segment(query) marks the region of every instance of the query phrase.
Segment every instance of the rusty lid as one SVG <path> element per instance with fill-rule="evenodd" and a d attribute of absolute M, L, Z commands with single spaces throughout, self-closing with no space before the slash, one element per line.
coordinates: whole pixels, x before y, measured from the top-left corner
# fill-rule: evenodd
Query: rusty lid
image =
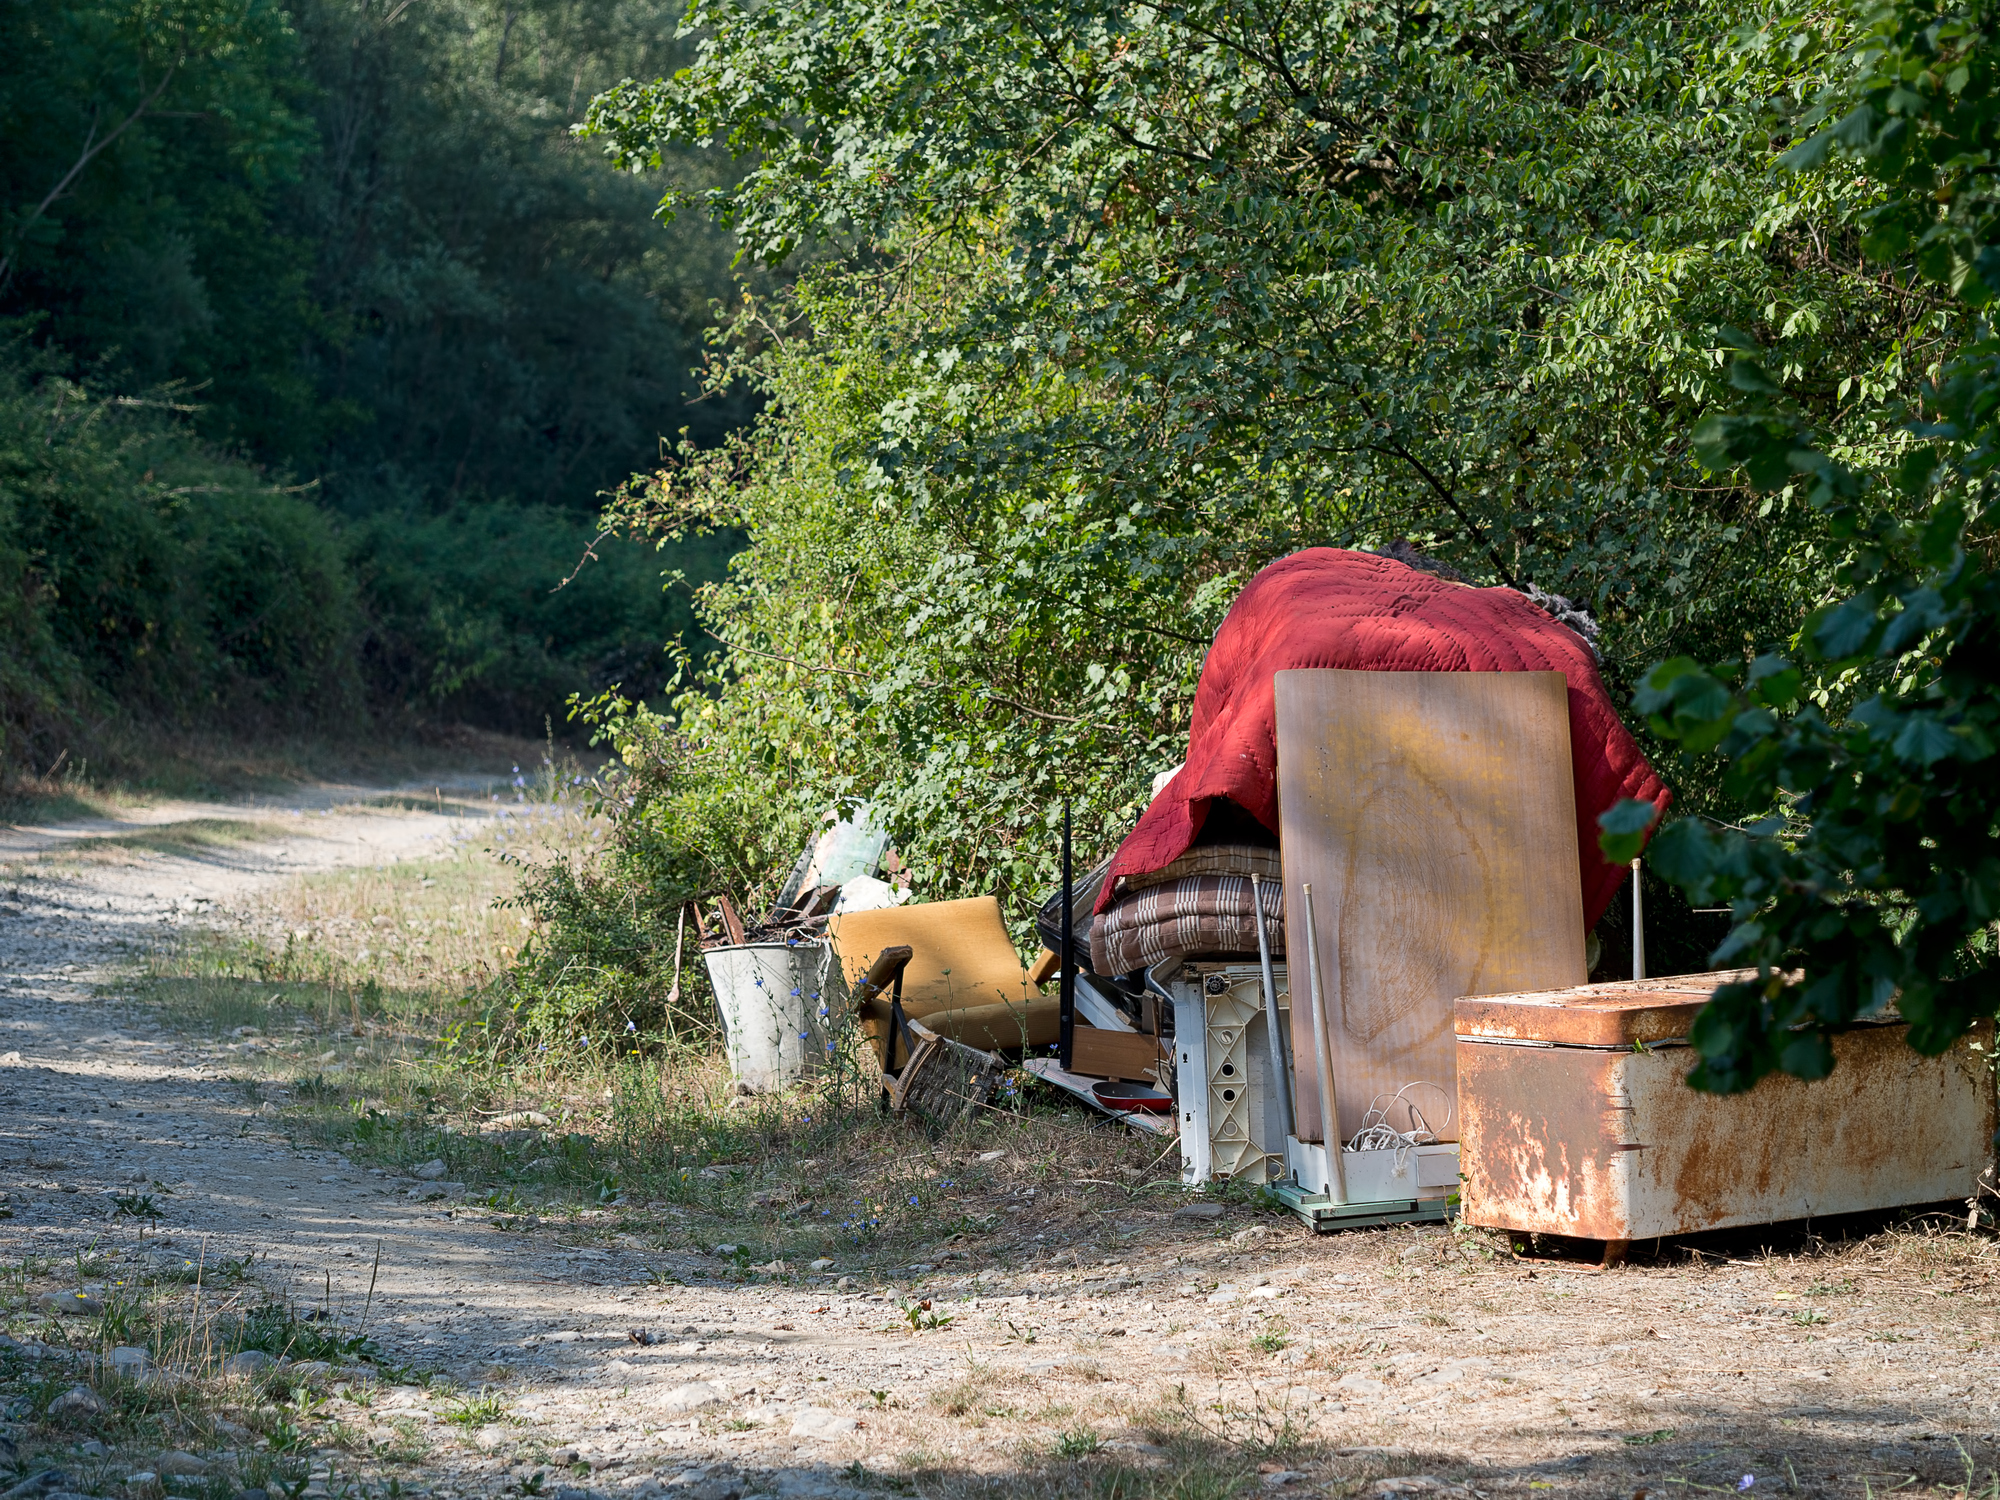
<path fill-rule="evenodd" d="M 1558 990 L 1460 998 L 1456 1003 L 1455 1030 L 1460 1039 L 1619 1048 L 1686 1037 L 1697 1014 L 1719 985 L 1755 976 L 1755 970 L 1743 969 L 1630 981 L 1617 981 Z"/>

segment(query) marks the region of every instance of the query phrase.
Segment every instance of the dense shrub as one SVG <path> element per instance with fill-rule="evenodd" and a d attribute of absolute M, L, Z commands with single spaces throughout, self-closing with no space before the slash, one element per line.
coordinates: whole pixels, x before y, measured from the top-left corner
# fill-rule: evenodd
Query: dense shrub
<path fill-rule="evenodd" d="M 0 369 L 0 599 L 10 644 L 0 675 L 0 767 L 33 767 L 118 717 L 263 728 L 327 728 L 351 723 L 362 707 L 354 652 L 361 616 L 335 527 L 311 502 L 272 484 L 254 468 L 204 449 L 160 405 L 96 400 L 65 380 L 30 381 L 17 371 Z"/>
<path fill-rule="evenodd" d="M 377 703 L 536 734 L 572 693 L 591 694 L 614 686 L 641 700 L 657 693 L 672 671 L 667 644 L 695 631 L 688 588 L 661 585 L 662 559 L 652 545 L 620 537 L 600 537 L 594 519 L 550 507 L 497 502 L 431 514 L 405 509 L 375 513 L 352 523 L 349 550 L 368 614 L 365 654 L 367 680 Z M 719 575 L 733 541 L 717 536 L 675 555 L 696 582 Z"/>
<path fill-rule="evenodd" d="M 683 920 L 690 904 L 726 891 L 753 914 L 777 896 L 776 883 L 815 827 L 795 787 L 783 787 L 774 766 L 749 774 L 725 747 L 620 700 L 607 700 L 589 712 L 619 750 L 618 761 L 593 790 L 609 817 L 609 836 L 601 853 L 558 858 L 525 870 L 519 904 L 533 915 L 536 935 L 523 949 L 510 977 L 509 1032 L 523 1039 L 631 1034 L 651 1043 L 708 1032 L 714 1012 L 693 920 Z M 668 1003 L 678 976 L 678 1004 Z"/>

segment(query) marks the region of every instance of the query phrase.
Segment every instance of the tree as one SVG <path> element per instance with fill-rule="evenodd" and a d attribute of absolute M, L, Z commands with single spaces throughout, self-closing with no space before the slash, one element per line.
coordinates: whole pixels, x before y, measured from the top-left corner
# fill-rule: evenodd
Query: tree
<path fill-rule="evenodd" d="M 732 466 L 669 471 L 657 491 L 669 517 L 730 517 L 752 537 L 732 583 L 708 595 L 710 627 L 732 647 L 726 678 L 689 711 L 765 756 L 803 767 L 825 756 L 803 736 L 837 727 L 838 765 L 798 778 L 799 796 L 877 795 L 943 890 L 1046 878 L 1050 809 L 1073 794 L 1101 844 L 1123 832 L 1152 772 L 1176 760 L 1202 651 L 1249 573 L 1302 545 L 1411 539 L 1478 579 L 1571 595 L 1597 611 L 1614 682 L 1674 649 L 1715 657 L 1783 634 L 1828 585 L 1835 562 L 1811 508 L 1704 469 L 1687 435 L 1715 399 L 1729 325 L 1754 330 L 1848 450 L 1887 454 L 1898 439 L 1878 408 L 1848 402 L 1842 380 L 1900 392 L 1943 339 L 1943 298 L 1854 276 L 1837 229 L 1870 189 L 1852 179 L 1773 184 L 1766 120 L 1773 97 L 1812 91 L 1829 57 L 1819 34 L 1754 3 L 1640 8 L 1120 3 L 700 3 L 698 57 L 674 77 L 615 88 L 591 106 L 589 129 L 635 171 L 702 144 L 738 154 L 743 175 L 668 205 L 705 208 L 771 261 L 814 247 L 827 260 L 753 340 L 772 403 L 761 435 Z M 1696 773 L 1685 800 L 1702 806 L 1715 790 Z"/>
<path fill-rule="evenodd" d="M 1995 577 L 1990 511 L 2000 408 L 2000 348 L 1988 318 L 2000 280 L 2000 199 L 1991 176 L 2000 142 L 2000 73 L 1986 16 L 1975 8 L 1901 0 L 1873 11 L 1846 53 L 1846 72 L 1818 95 L 1783 163 L 1806 180 L 1860 174 L 1884 191 L 1849 221 L 1862 249 L 1905 286 L 1925 281 L 1949 291 L 1955 340 L 1915 402 L 1874 401 L 1877 420 L 1905 437 L 1893 465 L 1847 455 L 1750 350 L 1731 366 L 1743 409 L 1708 417 L 1695 436 L 1714 471 L 1740 470 L 1763 491 L 1802 495 L 1845 551 L 1838 596 L 1810 613 L 1797 634 L 1799 665 L 1776 652 L 1708 669 L 1683 656 L 1648 673 L 1636 701 L 1661 735 L 1726 766 L 1724 791 L 1751 818 L 1731 826 L 1686 817 L 1659 833 L 1652 862 L 1698 902 L 1727 901 L 1735 921 L 1714 962 L 1755 966 L 1755 979 L 1721 987 L 1695 1027 L 1697 1087 L 1739 1092 L 1774 1070 L 1817 1079 L 1833 1066 L 1830 1038 L 1841 1026 L 1898 1008 L 1917 1050 L 1937 1054 L 2000 1006 L 1995 923 L 2000 920 L 2000 784 L 1992 762 L 2000 734 L 2000 577 Z M 1605 850 L 1617 858 L 1637 851 L 1648 817 L 1627 804 L 1606 814 Z"/>

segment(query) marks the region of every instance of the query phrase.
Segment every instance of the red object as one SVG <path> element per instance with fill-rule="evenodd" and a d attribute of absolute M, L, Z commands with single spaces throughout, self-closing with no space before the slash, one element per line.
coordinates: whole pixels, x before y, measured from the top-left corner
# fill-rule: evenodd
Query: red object
<path fill-rule="evenodd" d="M 1249 582 L 1226 617 L 1208 653 L 1195 697 L 1188 755 L 1183 768 L 1157 796 L 1116 852 L 1094 910 L 1105 911 L 1120 876 L 1157 872 L 1192 847 L 1214 799 L 1229 798 L 1275 834 L 1277 830 L 1274 676 L 1277 671 L 1307 668 L 1391 671 L 1560 671 L 1567 683 L 1585 928 L 1594 927 L 1627 876 L 1627 867 L 1608 863 L 1599 851 L 1597 817 L 1623 798 L 1647 799 L 1662 814 L 1672 797 L 1619 719 L 1585 640 L 1514 590 L 1456 584 L 1389 558 L 1343 549 L 1314 548 L 1272 563 Z"/>
<path fill-rule="evenodd" d="M 1120 1082 L 1099 1082 L 1092 1087 L 1093 1096 L 1105 1109 L 1116 1112 L 1164 1114 L 1170 1112 L 1174 1106 L 1173 1097 L 1169 1094 L 1146 1086 Z"/>

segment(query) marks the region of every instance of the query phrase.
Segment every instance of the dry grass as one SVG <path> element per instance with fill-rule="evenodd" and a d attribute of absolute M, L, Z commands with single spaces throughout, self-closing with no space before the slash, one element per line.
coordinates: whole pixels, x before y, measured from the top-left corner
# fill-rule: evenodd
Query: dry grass
<path fill-rule="evenodd" d="M 335 1461 L 352 1476 L 388 1481 L 422 1457 L 421 1447 L 392 1448 L 355 1420 L 386 1382 L 413 1376 L 388 1366 L 362 1332 L 311 1319 L 314 1311 L 273 1303 L 251 1276 L 249 1262 L 194 1260 L 140 1242 L 126 1248 L 60 1262 L 34 1257 L 0 1271 L 0 1318 L 15 1344 L 0 1348 L 0 1388 L 11 1422 L 9 1451 L 17 1474 L 35 1474 L 58 1465 L 84 1489 L 124 1486 L 128 1475 L 155 1470 L 164 1451 L 194 1452 L 210 1466 L 207 1478 L 188 1481 L 194 1493 L 232 1494 L 246 1487 L 303 1488 L 311 1468 Z M 284 1362 L 251 1376 L 225 1376 L 222 1361 L 248 1348 Z M 41 1305 L 44 1296 L 71 1297 L 81 1287 L 102 1307 L 89 1315 L 55 1314 Z M 76 1409 L 79 1388 L 99 1405 L 96 1411 Z M 113 1355 L 144 1357 L 144 1365 L 120 1364 Z"/>
<path fill-rule="evenodd" d="M 588 848 L 598 828 L 567 799 L 524 800 L 465 833 L 444 858 L 312 875 L 293 882 L 221 931 L 202 931 L 151 961 L 144 990 L 179 1028 L 212 1038 L 213 1056 L 280 1108 L 296 1133 L 391 1168 L 443 1157 L 453 1180 L 508 1211 L 555 1214 L 615 1204 L 660 1247 L 741 1244 L 759 1265 L 836 1254 L 872 1262 L 972 1237 L 1034 1245 L 1038 1236 L 1087 1234 L 1115 1247 L 1132 1217 L 1172 1208 L 1179 1160 L 1155 1138 L 1133 1134 L 1016 1077 L 1004 1104 L 939 1135 L 877 1113 L 875 1084 L 851 1053 L 833 1071 L 784 1092 L 738 1099 L 719 1056 L 694 1050 L 642 1053 L 614 1036 L 497 1057 L 462 1042 L 485 1012 L 511 1003 L 500 977 L 528 929 L 520 912 L 507 905 L 517 861 Z M 532 1112 L 547 1125 L 493 1129 L 494 1120 Z"/>
<path fill-rule="evenodd" d="M 333 985 L 461 994 L 490 984 L 513 958 L 529 928 L 521 913 L 499 905 L 514 889 L 510 870 L 478 849 L 462 847 L 446 858 L 319 874 L 299 880 L 259 907 L 244 933 L 268 955 L 266 962 L 281 977 L 305 977 Z"/>

